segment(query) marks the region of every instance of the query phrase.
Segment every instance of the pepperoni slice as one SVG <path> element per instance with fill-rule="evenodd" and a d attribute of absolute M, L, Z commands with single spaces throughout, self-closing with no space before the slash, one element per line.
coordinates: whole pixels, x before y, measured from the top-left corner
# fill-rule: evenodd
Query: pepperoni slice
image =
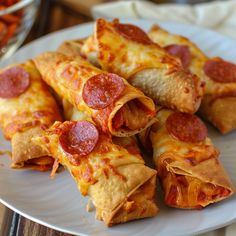
<path fill-rule="evenodd" d="M 83 90 L 82 96 L 84 101 L 90 108 L 98 110 L 103 109 L 105 108 L 111 104 L 119 97 L 120 97 L 123 92 L 125 88 L 125 85 L 122 79 L 122 78 L 115 74 L 109 73 L 104 73 L 93 76 L 85 83 Z"/>
<path fill-rule="evenodd" d="M 80 156 L 85 156 L 92 152 L 92 151 L 95 147 L 98 141 L 99 135 L 99 133 L 96 127 L 91 123 L 87 121 L 79 121 L 77 122 L 71 122 L 69 126 L 64 130 L 62 132 L 59 138 L 59 140 L 60 144 L 64 151 L 70 154 L 74 155 L 76 154 Z"/>
<path fill-rule="evenodd" d="M 128 24 L 121 24 L 117 23 L 114 25 L 116 30 L 123 36 L 128 39 L 129 39 L 138 43 L 147 44 L 153 44 L 153 42 L 152 41 L 144 31 L 138 27 L 134 25 Z"/>
<path fill-rule="evenodd" d="M 232 63 L 225 61 L 221 59 L 209 59 L 205 64 L 203 68 L 206 75 L 212 79 L 213 80 L 220 83 L 229 83 L 236 82 L 236 65 Z"/>
<path fill-rule="evenodd" d="M 191 61 L 191 54 L 188 46 L 172 44 L 170 45 L 169 45 L 163 48 L 168 52 L 168 53 L 177 57 L 180 58 L 180 59 L 182 63 L 183 67 L 187 68 L 189 65 Z"/>
<path fill-rule="evenodd" d="M 206 138 L 207 134 L 207 129 L 205 125 L 197 116 L 190 114 L 178 112 L 174 112 L 176 113 L 173 113 L 167 118 L 166 125 L 167 130 L 171 136 L 181 141 L 191 143 L 196 143 L 202 141 Z"/>
<path fill-rule="evenodd" d="M 0 74 L 0 97 L 3 98 L 12 98 L 16 97 L 20 95 L 24 92 L 26 91 L 30 84 L 30 77 L 28 73 L 23 69 L 19 67 L 13 67 L 6 70 Z"/>

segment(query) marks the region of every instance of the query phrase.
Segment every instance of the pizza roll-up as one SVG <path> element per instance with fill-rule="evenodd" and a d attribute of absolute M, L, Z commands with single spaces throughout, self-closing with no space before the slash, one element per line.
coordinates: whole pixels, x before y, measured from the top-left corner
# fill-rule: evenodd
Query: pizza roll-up
<path fill-rule="evenodd" d="M 152 179 L 144 184 L 143 187 L 139 188 L 135 193 L 128 201 L 132 200 L 137 207 L 136 211 L 131 210 L 130 213 L 123 209 L 119 210 L 119 213 L 117 213 L 114 220 L 113 219 L 113 224 L 139 218 L 137 215 L 142 211 L 148 211 L 142 217 L 148 216 L 148 214 L 156 214 L 158 210 L 155 205 L 154 205 L 149 201 L 153 201 L 155 194 L 154 195 L 155 189 L 155 177 L 152 177 Z M 140 151 L 135 136 L 127 137 L 114 137 L 113 135 L 112 141 L 113 143 L 126 149 L 130 153 L 137 156 L 137 158 L 141 158 Z M 72 105 L 66 100 L 63 100 L 63 105 L 64 115 L 66 119 L 74 121 L 89 120 L 89 117 L 83 113 L 79 111 Z M 101 220 L 103 219 L 102 215 L 102 211 L 97 209 L 97 218 Z M 144 204 L 143 208 L 140 208 L 142 204 Z M 148 201 L 146 205 L 147 199 Z"/>
<path fill-rule="evenodd" d="M 209 59 L 195 44 L 188 39 L 179 35 L 172 34 L 164 30 L 158 26 L 153 26 L 149 33 L 149 37 L 155 42 L 159 44 L 167 50 L 171 54 L 180 58 L 184 66 L 190 70 L 193 73 L 200 77 L 205 84 L 204 96 L 199 111 L 201 116 L 211 122 L 215 127 L 219 129 L 221 133 L 227 133 L 236 128 L 236 65 L 218 58 Z"/>
<path fill-rule="evenodd" d="M 208 205 L 222 200 L 233 194 L 234 190 L 229 178 L 219 160 L 219 153 L 207 136 L 207 129 L 203 122 L 195 115 L 177 112 L 166 109 L 161 109 L 157 115 L 160 122 L 152 126 L 150 133 L 150 138 L 153 149 L 153 157 L 158 173 L 164 193 L 165 203 L 169 206 L 178 208 L 197 209 L 204 207 Z"/>
<path fill-rule="evenodd" d="M 155 122 L 155 106 L 152 100 L 146 96 L 140 91 L 130 85 L 127 81 L 115 74 L 105 72 L 95 67 L 80 57 L 72 58 L 56 52 L 48 52 L 36 57 L 35 62 L 45 81 L 61 96 L 67 100 L 79 110 L 85 113 L 89 116 L 102 128 L 104 132 L 110 133 L 115 136 L 129 136 L 139 132 Z"/>
<path fill-rule="evenodd" d="M 119 75 L 125 78 L 134 86 L 139 88 L 159 104 L 170 108 L 189 113 L 194 113 L 200 105 L 203 89 L 199 78 L 184 69 L 179 59 L 170 55 L 162 48 L 151 40 L 145 32 L 136 26 L 127 24 L 120 24 L 117 19 L 112 22 L 108 22 L 103 19 L 98 19 L 96 22 L 95 34 L 86 41 L 81 49 L 81 54 L 93 62 L 95 56 L 97 59 L 97 63 L 105 70 Z"/>
<path fill-rule="evenodd" d="M 156 171 L 146 166 L 140 155 L 138 150 L 132 142 L 130 138 L 123 138 L 117 137 L 114 143 L 109 135 L 104 133 L 91 122 L 84 120 L 82 121 L 67 121 L 63 123 L 57 122 L 42 135 L 34 138 L 34 142 L 45 148 L 57 161 L 68 169 L 75 181 L 82 195 L 90 197 L 96 209 L 96 218 L 104 221 L 105 224 L 109 226 L 119 223 L 123 223 L 131 220 L 153 216 L 157 214 L 158 209 L 154 202 L 154 198 L 156 179 Z"/>
<path fill-rule="evenodd" d="M 61 44 L 59 46 L 57 50 L 59 52 L 68 56 L 73 57 L 81 56 L 80 52 L 81 50 L 81 48 L 84 43 L 86 39 L 85 37 L 84 39 L 72 40 L 67 40 L 65 41 Z"/>
<path fill-rule="evenodd" d="M 11 140 L 12 148 L 12 167 L 15 168 L 27 167 L 39 170 L 47 170 L 53 165 L 53 159 L 47 156 L 47 152 L 38 146 L 31 142 L 31 138 L 40 132 L 42 127 L 48 127 L 52 125 L 55 120 L 61 120 L 61 119 L 57 105 L 46 84 L 43 82 L 39 73 L 32 61 L 29 61 L 24 64 L 15 65 L 7 68 L 0 71 L 0 124 L 6 139 Z"/>

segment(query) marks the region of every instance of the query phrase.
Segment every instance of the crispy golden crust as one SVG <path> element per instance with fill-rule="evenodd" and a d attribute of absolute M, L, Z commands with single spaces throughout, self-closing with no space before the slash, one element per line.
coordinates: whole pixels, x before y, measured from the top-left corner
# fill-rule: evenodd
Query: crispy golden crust
<path fill-rule="evenodd" d="M 195 113 L 199 107 L 201 102 L 201 95 L 196 92 L 196 87 L 195 85 L 199 86 L 198 82 L 194 83 L 194 81 L 191 76 L 187 77 L 185 72 L 181 71 L 175 71 L 172 73 L 167 74 L 166 70 L 162 70 L 153 68 L 151 69 L 145 69 L 137 73 L 130 81 L 132 85 L 144 91 L 146 95 L 154 99 L 156 103 L 169 108 L 183 112 L 190 113 Z"/>
<path fill-rule="evenodd" d="M 0 124 L 3 130 L 4 135 L 6 139 L 11 139 L 15 133 L 24 131 L 36 126 L 42 125 L 46 126 L 50 126 L 55 120 L 61 120 L 61 119 L 57 105 L 54 99 L 50 93 L 47 85 L 43 82 L 39 73 L 31 60 L 23 64 L 13 66 L 22 67 L 30 76 L 30 86 L 24 93 L 19 96 L 15 98 L 7 99 L 0 98 Z"/>
<path fill-rule="evenodd" d="M 111 226 L 115 224 L 122 223 L 136 219 L 150 217 L 154 216 L 157 212 L 157 208 L 155 204 L 153 204 L 153 200 L 155 196 L 156 176 L 154 176 L 139 188 L 128 198 L 124 201 L 123 206 L 118 209 L 117 212 L 115 210 L 113 213 L 105 214 L 103 210 L 98 207 L 96 209 L 96 219 L 103 220 L 107 222 L 108 226 Z M 125 138 L 121 137 L 113 137 L 113 143 L 117 145 L 121 146 L 132 152 L 137 154 L 136 156 L 141 159 L 140 152 L 134 136 Z M 66 119 L 76 121 L 81 120 L 88 119 L 84 113 L 80 112 L 74 107 L 65 100 L 63 102 L 63 106 Z"/>
<path fill-rule="evenodd" d="M 156 177 L 154 176 L 139 188 L 129 197 L 123 202 L 121 207 L 120 207 L 109 216 L 110 218 L 106 219 L 108 215 L 104 213 L 101 209 L 97 208 L 96 213 L 96 218 L 100 220 L 106 220 L 108 226 L 111 226 L 115 224 L 124 223 L 133 220 L 156 216 L 155 215 L 159 212 L 155 204 L 153 204 L 153 200 L 155 195 Z"/>
<path fill-rule="evenodd" d="M 154 116 L 155 112 L 155 106 L 152 100 L 146 96 L 140 91 L 128 84 L 128 82 L 123 79 L 125 85 L 125 89 L 121 96 L 110 106 L 104 109 L 96 110 L 89 107 L 84 101 L 82 96 L 83 88 L 87 80 L 93 76 L 104 73 L 107 73 L 93 66 L 82 58 L 80 57 L 72 58 L 56 52 L 52 52 L 48 53 L 45 53 L 39 56 L 34 60 L 45 81 L 60 95 L 71 103 L 79 110 L 85 113 L 96 121 L 96 123 L 100 125 L 103 130 L 117 136 L 129 136 L 139 132 L 152 124 L 155 120 Z M 134 102 L 136 105 L 137 101 L 142 104 L 144 108 L 139 109 L 139 116 L 136 116 L 137 120 L 136 127 L 123 127 L 115 128 L 116 122 L 116 115 L 121 108 L 128 110 L 127 106 Z M 143 123 L 139 122 L 143 116 L 145 119 Z M 137 107 L 132 111 L 135 112 L 139 108 Z M 134 118 L 130 116 L 128 119 L 133 120 Z M 146 109 L 147 113 L 144 113 Z"/>
<path fill-rule="evenodd" d="M 60 163 L 68 169 L 76 182 L 82 195 L 86 195 L 90 196 L 97 211 L 97 218 L 103 220 L 106 225 L 110 226 L 116 223 L 122 223 L 130 220 L 153 216 L 157 214 L 158 209 L 154 203 L 155 181 L 156 171 L 145 166 L 140 154 L 136 152 L 131 152 L 131 148 L 124 147 L 114 144 L 108 136 L 100 134 L 98 143 L 93 151 L 89 154 L 79 159 L 79 165 L 73 164 L 69 161 L 70 157 L 61 147 L 59 141 L 59 134 L 58 130 L 62 130 L 66 123 L 62 124 L 57 122 L 47 131 L 41 137 L 35 137 L 33 141 L 50 152 L 53 157 L 57 159 Z M 129 207 L 130 203 L 134 208 Z M 141 190 L 142 194 L 138 194 Z"/>
<path fill-rule="evenodd" d="M 166 125 L 166 120 L 173 111 L 169 110 L 162 110 L 158 112 L 158 116 L 160 123 L 155 125 L 151 131 L 150 136 L 153 148 L 153 156 L 161 183 L 165 194 L 165 203 L 170 206 L 178 208 L 186 208 L 188 209 L 204 207 L 208 205 L 222 200 L 232 195 L 235 191 L 233 186 L 223 167 L 219 161 L 219 153 L 207 136 L 203 141 L 196 143 L 183 142 L 171 136 L 167 130 Z"/>
<path fill-rule="evenodd" d="M 41 148 L 41 147 L 32 142 L 32 137 L 39 135 L 42 133 L 42 129 L 39 127 L 35 127 L 20 133 L 16 133 L 13 137 L 11 141 L 12 149 L 12 161 L 14 165 L 16 164 L 24 167 L 24 163 L 29 160 L 40 157 L 45 156 L 47 156 L 49 153 Z"/>
<path fill-rule="evenodd" d="M 40 146 L 34 144 L 31 139 L 34 135 L 38 135 L 41 131 L 41 127 L 48 127 L 52 125 L 55 120 L 62 120 L 56 103 L 52 95 L 50 94 L 48 86 L 42 81 L 41 76 L 34 65 L 32 61 L 27 61 L 26 63 L 17 65 L 9 66 L 12 67 L 21 67 L 30 75 L 30 85 L 28 89 L 18 97 L 7 99 L 0 98 L 0 124 L 7 139 L 11 139 L 12 151 L 12 168 L 28 168 L 40 170 L 48 170 L 51 165 L 52 167 L 52 158 L 45 157 L 48 153 L 43 150 Z M 37 159 L 34 164 L 33 159 Z"/>
<path fill-rule="evenodd" d="M 229 133 L 230 132 L 236 128 L 236 97 L 220 97 L 216 99 L 214 95 L 205 95 L 204 99 L 203 99 L 199 110 L 199 114 L 204 118 L 209 121 L 223 134 Z"/>
<path fill-rule="evenodd" d="M 65 99 L 62 100 L 62 101 L 64 117 L 65 117 L 65 120 L 70 120 L 74 121 L 83 120 L 90 120 L 92 123 L 92 121 L 91 117 L 90 117 L 84 113 L 79 111 L 79 110 L 70 103 Z"/>
<path fill-rule="evenodd" d="M 197 75 L 205 84 L 204 94 L 217 94 L 228 93 L 231 91 L 236 91 L 236 83 L 220 83 L 215 81 L 211 79 L 205 74 L 203 69 L 204 65 L 209 58 L 198 46 L 187 38 L 180 35 L 173 34 L 163 29 L 157 25 L 154 25 L 151 29 L 148 34 L 151 39 L 155 42 L 159 44 L 163 47 L 173 44 L 184 45 L 189 47 L 191 54 L 191 62 L 189 66 L 189 68 L 192 73 Z M 214 59 L 217 60 L 217 58 Z"/>
<path fill-rule="evenodd" d="M 86 39 L 85 37 L 85 39 L 73 40 L 69 40 L 65 41 L 58 47 L 57 51 L 61 53 L 71 57 L 75 57 L 79 56 L 80 57 L 81 55 L 80 50 L 81 52 L 81 48 L 83 44 Z"/>
<path fill-rule="evenodd" d="M 189 66 L 190 71 L 200 77 L 202 81 L 206 84 L 203 98 L 199 110 L 199 114 L 205 119 L 209 121 L 223 134 L 227 133 L 231 131 L 236 128 L 236 101 L 235 97 L 236 91 L 236 83 L 221 83 L 211 80 L 204 72 L 203 68 L 205 63 L 209 58 L 192 42 L 188 39 L 179 35 L 172 34 L 158 26 L 159 25 L 154 25 L 151 29 L 148 34 L 151 39 L 158 44 L 163 47 L 173 44 L 186 45 L 189 47 L 191 54 L 191 62 Z"/>
<path fill-rule="evenodd" d="M 165 47 L 172 44 L 176 44 L 181 45 L 188 46 L 191 54 L 191 62 L 189 66 L 190 71 L 194 74 L 195 74 L 204 82 L 206 82 L 206 77 L 202 69 L 202 68 L 204 64 L 208 58 L 201 50 L 198 46 L 187 38 L 180 35 L 173 34 L 163 29 L 159 26 L 157 25 L 153 25 L 151 29 L 149 30 L 148 34 L 151 39 L 162 47 Z"/>
<path fill-rule="evenodd" d="M 119 34 L 115 28 L 118 23 L 115 21 L 110 23 L 102 19 L 97 19 L 96 26 L 95 35 L 86 41 L 81 50 L 82 54 L 87 56 L 88 59 L 96 57 L 100 65 L 103 69 L 120 75 L 129 80 L 131 84 L 137 87 L 153 99 L 159 104 L 185 112 L 194 113 L 199 107 L 203 91 L 199 78 L 185 71 L 182 66 L 179 59 L 171 56 L 163 49 L 155 43 L 147 44 L 138 43 L 128 39 Z M 95 47 L 91 45 L 97 45 Z"/>

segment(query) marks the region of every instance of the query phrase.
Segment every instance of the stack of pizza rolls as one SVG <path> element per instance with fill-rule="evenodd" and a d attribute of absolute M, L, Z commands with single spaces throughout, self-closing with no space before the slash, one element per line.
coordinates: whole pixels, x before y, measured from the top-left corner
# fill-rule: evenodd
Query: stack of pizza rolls
<path fill-rule="evenodd" d="M 83 195 L 89 195 L 96 208 L 96 212 L 97 218 L 102 220 L 109 226 L 118 223 L 124 222 L 135 219 L 148 217 L 156 215 L 158 209 L 154 202 L 156 171 L 144 165 L 144 162 L 139 154 L 133 144 L 128 147 L 122 147 L 121 142 L 116 143 L 112 139 L 110 133 L 114 136 L 126 137 L 126 139 L 156 122 L 155 113 L 155 106 L 152 100 L 146 96 L 140 91 L 128 84 L 128 82 L 115 74 L 105 72 L 93 66 L 82 58 L 78 56 L 75 58 L 56 52 L 42 54 L 34 59 L 36 65 L 45 80 L 64 100 L 66 118 L 70 120 L 74 117 L 68 114 L 71 108 L 65 105 L 66 99 L 76 108 L 83 113 L 82 118 L 77 115 L 78 121 L 69 121 L 62 123 L 56 123 L 39 138 L 34 138 L 35 142 L 45 148 L 56 160 L 70 171 Z M 70 151 L 72 147 L 75 147 L 74 141 L 76 141 L 77 150 Z M 83 143 L 79 143 L 79 139 L 84 140 Z M 135 178 L 137 174 L 141 178 Z M 119 188 L 119 192 L 113 189 Z M 83 150 L 81 154 L 79 150 Z"/>
<path fill-rule="evenodd" d="M 57 120 L 62 120 L 56 102 L 51 94 L 50 95 L 49 89 L 42 79 L 38 71 L 32 61 L 28 61 L 25 63 L 11 66 L 5 69 L 0 71 L 0 124 L 6 139 L 11 140 L 12 148 L 12 167 L 17 168 L 30 168 L 44 171 L 52 168 L 53 159 L 47 155 L 49 154 L 39 146 L 34 144 L 31 139 L 34 135 L 39 133 L 43 127 L 49 127 Z"/>
<path fill-rule="evenodd" d="M 197 76 L 186 71 L 179 60 L 169 54 L 162 48 L 151 40 L 144 31 L 134 25 L 122 24 L 117 20 L 110 22 L 99 18 L 96 22 L 94 35 L 87 40 L 81 50 L 81 54 L 93 62 L 95 56 L 97 60 L 96 64 L 99 64 L 103 70 L 118 74 L 128 80 L 131 84 L 140 89 L 157 103 L 164 106 L 184 112 L 193 113 L 197 110 L 200 104 L 203 93 L 202 83 Z"/>
<path fill-rule="evenodd" d="M 6 138 L 12 139 L 13 159 L 14 167 L 41 163 L 49 159 L 53 176 L 60 164 L 70 172 L 83 196 L 89 195 L 96 209 L 96 218 L 102 220 L 108 226 L 136 219 L 155 216 L 159 210 L 155 202 L 156 176 L 159 177 L 167 205 L 176 208 L 199 209 L 229 197 L 234 193 L 234 187 L 219 161 L 219 152 L 208 137 L 206 125 L 194 114 L 200 108 L 201 114 L 205 115 L 204 109 L 212 102 L 214 109 L 206 109 L 210 114 L 208 119 L 223 132 L 228 132 L 216 122 L 216 109 L 223 109 L 217 102 L 228 98 L 230 85 L 234 85 L 235 71 L 234 65 L 219 59 L 208 59 L 195 45 L 185 38 L 174 36 L 156 26 L 148 34 L 136 26 L 128 24 L 122 24 L 117 20 L 110 22 L 99 18 L 95 24 L 95 30 L 92 35 L 85 39 L 65 41 L 55 52 L 45 52 L 28 62 L 5 69 L 0 74 L 0 118 L 0 123 Z M 154 169 L 146 166 L 136 141 L 136 133 L 146 148 L 153 151 Z M 54 95 L 59 97 L 64 120 L 60 116 Z M 228 68 L 229 72 L 223 69 L 217 70 L 215 65 Z M 223 83 L 220 76 L 226 76 L 228 82 Z M 52 89 L 53 94 L 49 92 L 48 86 Z M 180 42 L 174 40 L 181 38 Z M 162 34 L 159 38 L 159 30 Z"/>
<path fill-rule="evenodd" d="M 228 62 L 220 58 L 209 58 L 192 42 L 188 39 L 182 36 L 173 34 L 156 25 L 151 28 L 148 34 L 153 41 L 157 43 L 165 49 L 172 55 L 181 59 L 183 65 L 193 73 L 199 76 L 203 83 L 205 83 L 204 96 L 202 100 L 199 112 L 202 117 L 210 122 L 223 134 L 230 132 L 236 128 L 236 65 L 230 62 Z"/>

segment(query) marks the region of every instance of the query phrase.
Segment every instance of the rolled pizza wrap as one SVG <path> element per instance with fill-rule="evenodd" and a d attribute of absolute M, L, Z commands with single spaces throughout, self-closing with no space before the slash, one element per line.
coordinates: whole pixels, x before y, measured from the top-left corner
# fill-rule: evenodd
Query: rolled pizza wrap
<path fill-rule="evenodd" d="M 47 152 L 38 146 L 31 142 L 31 138 L 42 131 L 42 127 L 48 127 L 52 125 L 55 120 L 61 120 L 61 119 L 57 105 L 46 84 L 40 79 L 42 78 L 31 60 L 26 62 L 27 63 L 10 66 L 0 71 L 0 124 L 6 139 L 11 140 L 12 148 L 12 168 L 30 168 L 38 170 L 47 170 L 53 165 L 53 159 L 47 156 Z"/>
<path fill-rule="evenodd" d="M 45 148 L 57 161 L 68 169 L 75 181 L 82 195 L 90 197 L 96 209 L 96 218 L 102 220 L 108 226 L 119 223 L 123 223 L 132 220 L 142 218 L 156 216 L 158 209 L 154 202 L 156 171 L 145 166 L 139 152 L 133 144 L 130 138 L 125 138 L 126 140 L 116 137 L 115 144 L 109 135 L 103 133 L 94 125 L 90 122 L 86 121 L 67 121 L 63 123 L 57 122 L 41 136 L 33 139 L 35 142 Z"/>
<path fill-rule="evenodd" d="M 140 89 L 159 104 L 170 108 L 189 113 L 194 113 L 198 108 L 201 101 L 203 90 L 200 79 L 196 76 L 184 69 L 179 59 L 170 55 L 156 43 L 153 43 L 146 33 L 136 26 L 127 24 L 120 24 L 117 19 L 112 22 L 108 22 L 103 19 L 96 20 L 95 34 L 86 41 L 80 52 L 92 62 L 97 58 L 97 62 L 103 70 L 117 74 L 125 78 L 134 86 Z"/>
<path fill-rule="evenodd" d="M 59 46 L 57 50 L 59 52 L 66 55 L 71 57 L 75 57 L 79 56 L 80 58 L 81 54 L 80 53 L 82 45 L 83 45 L 85 40 L 87 39 L 85 37 L 84 39 L 72 40 L 67 40 L 65 41 L 61 44 Z"/>
<path fill-rule="evenodd" d="M 209 121 L 223 134 L 229 133 L 236 128 L 236 64 L 226 61 L 220 58 L 213 58 L 207 60 L 204 64 L 202 69 L 207 77 L 207 83 L 206 92 L 202 103 L 200 107 L 199 112 L 201 116 Z"/>
<path fill-rule="evenodd" d="M 195 44 L 188 39 L 179 35 L 172 34 L 163 29 L 155 24 L 148 34 L 150 38 L 164 48 L 169 53 L 173 56 L 179 57 L 185 67 L 195 74 L 205 83 L 204 96 L 200 107 L 199 112 L 203 118 L 209 121 L 223 134 L 227 133 L 236 128 L 236 77 L 236 65 L 218 58 L 209 59 Z"/>
<path fill-rule="evenodd" d="M 202 101 L 202 103 L 199 110 L 199 114 L 205 119 L 212 123 L 221 133 L 222 134 L 226 134 L 236 129 L 236 90 L 235 93 L 229 93 L 218 95 L 205 95 Z"/>
<path fill-rule="evenodd" d="M 141 131 L 155 122 L 155 106 L 152 100 L 146 96 L 140 91 L 132 86 L 125 80 L 117 75 L 105 72 L 93 66 L 82 58 L 80 57 L 72 58 L 56 52 L 43 53 L 34 60 L 45 81 L 61 96 L 67 100 L 79 110 L 85 113 L 89 116 L 101 127 L 104 132 L 110 133 L 115 136 L 131 136 Z"/>
<path fill-rule="evenodd" d="M 159 123 L 153 126 L 150 133 L 150 138 L 153 149 L 153 156 L 164 193 L 166 204 L 171 207 L 192 209 L 196 208 L 198 209 L 227 198 L 233 194 L 235 190 L 231 182 L 219 160 L 219 153 L 207 136 L 207 129 L 200 119 L 194 115 L 176 112 L 167 109 L 163 109 L 158 112 Z"/>

